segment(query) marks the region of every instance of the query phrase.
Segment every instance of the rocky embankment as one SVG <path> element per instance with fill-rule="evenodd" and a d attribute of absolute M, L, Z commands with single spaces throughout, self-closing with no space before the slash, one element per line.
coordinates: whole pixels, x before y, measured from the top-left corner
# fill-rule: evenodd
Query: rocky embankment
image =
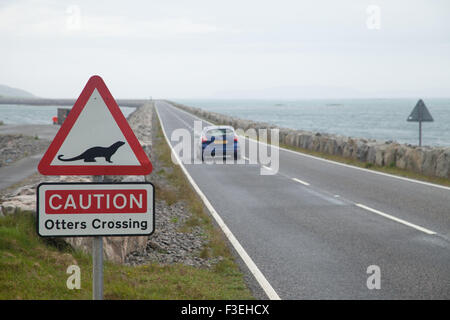
<path fill-rule="evenodd" d="M 230 125 L 237 129 L 247 130 L 251 128 L 255 129 L 274 128 L 279 128 L 279 142 L 286 145 L 323 153 L 340 156 L 379 166 L 395 167 L 412 171 L 418 173 L 433 177 L 450 178 L 450 147 L 421 147 L 410 145 L 401 144 L 390 141 L 383 142 L 371 139 L 355 138 L 323 133 L 281 128 L 265 123 L 246 120 L 176 103 L 170 102 L 173 105 L 209 121 L 225 125 Z"/>
<path fill-rule="evenodd" d="M 181 201 L 170 205 L 156 196 L 155 231 L 151 236 L 117 237 L 103 237 L 105 258 L 111 261 L 133 265 L 155 262 L 166 264 L 179 263 L 199 267 L 209 267 L 215 264 L 221 258 L 202 258 L 200 253 L 207 243 L 204 230 L 198 226 L 191 228 L 187 231 L 180 231 L 186 221 L 190 218 L 192 214 Z M 105 181 L 151 181 L 162 189 L 170 189 L 171 185 L 160 172 L 166 170 L 159 161 L 152 147 L 153 140 L 156 136 L 155 125 L 156 118 L 153 105 L 149 103 L 142 106 L 132 113 L 127 120 L 141 144 L 145 152 L 150 156 L 154 169 L 150 176 L 106 176 Z M 91 182 L 93 177 L 63 176 L 55 177 L 36 174 L 28 179 L 19 187 L 12 190 L 3 191 L 0 197 L 0 216 L 14 214 L 21 210 L 31 211 L 35 212 L 36 204 L 36 189 L 38 184 L 45 181 L 60 182 Z M 69 244 L 86 252 L 90 252 L 92 246 L 91 237 L 72 237 L 63 239 Z"/>
<path fill-rule="evenodd" d="M 21 159 L 25 157 L 43 152 L 49 147 L 50 141 L 42 139 L 36 137 L 28 136 L 20 134 L 0 134 L 0 167 L 7 165 Z"/>

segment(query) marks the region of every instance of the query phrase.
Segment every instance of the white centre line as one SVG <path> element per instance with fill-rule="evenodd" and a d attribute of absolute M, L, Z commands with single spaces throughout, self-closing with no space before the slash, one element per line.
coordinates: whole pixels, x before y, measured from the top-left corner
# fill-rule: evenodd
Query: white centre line
<path fill-rule="evenodd" d="M 311 185 L 309 183 L 296 178 L 293 178 L 291 179 L 306 186 L 307 186 Z"/>
<path fill-rule="evenodd" d="M 400 223 L 415 229 L 423 232 L 427 234 L 432 235 L 436 234 L 436 232 L 430 230 L 414 224 L 404 220 L 395 217 L 372 208 L 365 206 L 366 205 L 356 203 L 355 205 L 361 208 L 384 217 Z"/>

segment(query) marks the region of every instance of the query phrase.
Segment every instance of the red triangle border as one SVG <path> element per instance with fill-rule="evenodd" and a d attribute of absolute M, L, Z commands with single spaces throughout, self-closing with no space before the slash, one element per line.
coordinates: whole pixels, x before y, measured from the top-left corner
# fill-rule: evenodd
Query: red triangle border
<path fill-rule="evenodd" d="M 75 103 L 40 162 L 38 166 L 38 171 L 44 175 L 148 175 L 152 170 L 152 165 L 135 135 L 103 80 L 100 76 L 96 75 L 90 78 Z M 140 165 L 112 166 L 66 165 L 64 166 L 50 165 L 71 130 L 92 94 L 95 88 L 97 89 L 120 129 L 129 145 L 139 161 Z"/>

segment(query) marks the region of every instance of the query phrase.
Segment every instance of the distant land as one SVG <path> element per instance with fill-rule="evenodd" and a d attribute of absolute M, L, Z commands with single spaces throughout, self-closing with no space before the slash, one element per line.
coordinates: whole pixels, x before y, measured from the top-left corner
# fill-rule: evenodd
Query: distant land
<path fill-rule="evenodd" d="M 36 98 L 36 96 L 35 96 L 31 93 L 21 89 L 15 88 L 0 84 L 0 97 L 11 97 L 30 98 Z"/>
<path fill-rule="evenodd" d="M 48 106 L 73 106 L 75 102 L 75 99 L 63 99 L 41 98 L 36 96 L 31 93 L 21 89 L 15 88 L 0 84 L 0 105 L 4 104 L 23 105 Z M 116 101 L 120 106 L 137 107 L 149 101 L 148 99 L 116 99 Z"/>

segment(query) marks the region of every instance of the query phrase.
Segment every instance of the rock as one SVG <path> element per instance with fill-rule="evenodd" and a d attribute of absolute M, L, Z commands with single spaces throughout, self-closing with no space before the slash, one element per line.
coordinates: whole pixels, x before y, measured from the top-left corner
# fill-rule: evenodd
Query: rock
<path fill-rule="evenodd" d="M 383 165 L 388 166 L 395 166 L 396 160 L 397 146 L 390 145 L 385 149 L 383 157 Z"/>
<path fill-rule="evenodd" d="M 441 152 L 441 150 L 431 149 L 432 150 L 427 150 L 423 152 L 423 156 L 422 169 L 423 174 L 430 176 L 432 176 L 436 174 L 437 161 L 438 157 Z"/>
<path fill-rule="evenodd" d="M 375 164 L 378 166 L 384 166 L 385 164 L 385 160 L 384 162 L 385 156 L 384 158 L 386 151 L 387 147 L 383 147 L 379 146 L 381 147 L 376 148 L 375 153 Z"/>
<path fill-rule="evenodd" d="M 3 211 L 5 215 L 10 215 L 15 213 L 19 210 L 24 211 L 28 211 L 35 212 L 36 208 L 36 196 L 34 195 L 19 195 L 12 198 L 10 199 L 5 201 L 1 204 L 2 210 Z"/>
<path fill-rule="evenodd" d="M 422 173 L 423 172 L 424 152 L 420 149 L 410 149 L 406 151 L 405 156 L 406 165 L 406 169 L 416 172 Z"/>
<path fill-rule="evenodd" d="M 30 186 L 25 186 L 16 190 L 13 195 L 15 196 L 22 195 L 35 195 L 35 193 L 36 193 L 34 188 Z"/>
<path fill-rule="evenodd" d="M 373 145 L 369 145 L 367 155 L 366 162 L 373 164 L 377 163 L 376 162 L 376 158 L 377 148 Z"/>
<path fill-rule="evenodd" d="M 143 176 L 124 176 L 126 177 L 121 180 L 124 182 L 145 182 L 145 177 Z"/>
<path fill-rule="evenodd" d="M 104 256 L 106 260 L 112 261 L 116 263 L 124 263 L 126 257 L 130 252 L 134 252 L 137 250 L 144 251 L 146 246 L 148 237 L 146 236 L 138 236 L 134 237 L 103 237 L 103 246 Z M 65 241 L 74 247 L 78 248 L 87 253 L 92 253 L 92 237 L 71 237 L 69 238 L 64 238 Z"/>
<path fill-rule="evenodd" d="M 439 177 L 448 178 L 450 178 L 450 148 L 447 148 L 441 152 L 438 156 L 436 160 L 436 166 L 435 175 Z"/>

